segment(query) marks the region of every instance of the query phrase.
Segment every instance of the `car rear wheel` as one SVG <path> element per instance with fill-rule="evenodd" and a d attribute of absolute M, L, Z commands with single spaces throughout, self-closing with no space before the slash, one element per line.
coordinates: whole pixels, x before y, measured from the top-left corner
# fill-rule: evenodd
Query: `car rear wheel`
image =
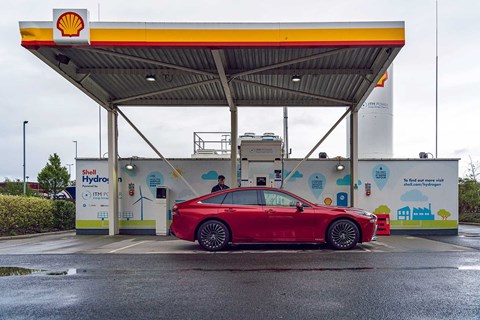
<path fill-rule="evenodd" d="M 201 247 L 208 251 L 218 251 L 224 249 L 228 244 L 230 237 L 230 233 L 228 229 L 225 224 L 219 221 L 213 220 L 204 222 L 198 229 L 197 238 L 199 243 Z"/>
<path fill-rule="evenodd" d="M 328 242 L 334 249 L 341 250 L 347 250 L 355 247 L 359 240 L 360 233 L 358 228 L 354 222 L 345 219 L 341 219 L 334 222 L 329 228 L 327 234 L 327 238 Z"/>

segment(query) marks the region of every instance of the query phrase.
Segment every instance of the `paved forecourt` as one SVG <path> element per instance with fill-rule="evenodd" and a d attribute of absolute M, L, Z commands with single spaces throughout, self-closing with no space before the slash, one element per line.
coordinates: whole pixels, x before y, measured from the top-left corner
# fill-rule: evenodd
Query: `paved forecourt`
<path fill-rule="evenodd" d="M 321 252 L 348 254 L 350 252 L 448 252 L 476 251 L 466 246 L 429 239 L 411 236 L 379 236 L 377 241 L 360 244 L 350 251 L 337 251 L 330 249 L 328 245 L 321 244 L 252 244 L 232 245 L 229 250 L 213 253 L 204 251 L 197 243 L 183 241 L 171 236 L 96 236 L 92 235 L 86 236 L 78 236 L 73 232 L 57 234 L 51 234 L 32 237 L 8 238 L 0 238 L 0 255 L 33 254 L 229 254 L 252 253 L 264 254 L 281 252 L 285 253 L 310 252 L 314 251 Z"/>

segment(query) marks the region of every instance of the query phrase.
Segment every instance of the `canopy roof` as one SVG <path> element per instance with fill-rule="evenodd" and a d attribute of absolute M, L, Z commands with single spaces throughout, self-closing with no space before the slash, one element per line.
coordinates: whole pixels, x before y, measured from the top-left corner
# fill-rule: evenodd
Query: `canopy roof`
<path fill-rule="evenodd" d="M 109 108 L 113 105 L 135 106 L 352 106 L 357 111 L 405 43 L 404 22 L 314 23 L 139 23 L 89 22 L 90 34 L 88 43 L 80 45 L 63 44 L 54 41 L 55 21 L 49 22 L 20 22 L 22 45 L 105 108 Z M 301 80 L 297 83 L 292 81 L 292 76 L 299 76 Z M 146 76 L 154 76 L 157 81 L 146 81 Z"/>

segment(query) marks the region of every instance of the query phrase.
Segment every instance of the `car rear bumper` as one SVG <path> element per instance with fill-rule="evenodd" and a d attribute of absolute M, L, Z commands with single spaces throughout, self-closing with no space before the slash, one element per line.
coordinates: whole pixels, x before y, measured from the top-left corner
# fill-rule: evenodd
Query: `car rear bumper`
<path fill-rule="evenodd" d="M 190 220 L 188 217 L 179 215 L 173 215 L 172 221 L 171 228 L 172 231 L 175 236 L 176 237 L 183 240 L 191 241 L 195 241 L 195 224 L 194 224 L 189 221 L 186 219 Z"/>

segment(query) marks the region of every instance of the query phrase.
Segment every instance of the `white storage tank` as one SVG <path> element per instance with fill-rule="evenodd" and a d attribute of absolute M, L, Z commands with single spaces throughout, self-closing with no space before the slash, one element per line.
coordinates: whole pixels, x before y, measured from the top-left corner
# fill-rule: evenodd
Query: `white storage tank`
<path fill-rule="evenodd" d="M 387 70 L 378 83 L 359 111 L 358 124 L 358 150 L 360 159 L 373 158 L 393 158 L 393 69 L 392 64 Z M 347 142 L 350 136 L 350 124 L 347 120 Z M 347 147 L 347 154 L 349 154 L 349 147 Z"/>

